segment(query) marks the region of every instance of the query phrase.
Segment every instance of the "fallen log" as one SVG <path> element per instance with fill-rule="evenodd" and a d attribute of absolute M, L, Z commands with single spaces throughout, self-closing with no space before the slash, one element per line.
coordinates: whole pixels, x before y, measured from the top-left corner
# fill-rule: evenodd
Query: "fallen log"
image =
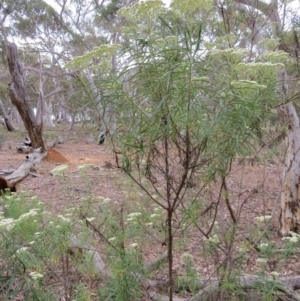
<path fill-rule="evenodd" d="M 47 154 L 47 152 L 42 152 L 42 148 L 37 148 L 39 149 L 34 149 L 32 153 L 27 155 L 24 163 L 16 170 L 11 174 L 7 176 L 6 177 L 7 180 L 13 185 L 21 181 L 31 172 L 37 172 L 39 168 L 39 166 L 42 160 Z"/>

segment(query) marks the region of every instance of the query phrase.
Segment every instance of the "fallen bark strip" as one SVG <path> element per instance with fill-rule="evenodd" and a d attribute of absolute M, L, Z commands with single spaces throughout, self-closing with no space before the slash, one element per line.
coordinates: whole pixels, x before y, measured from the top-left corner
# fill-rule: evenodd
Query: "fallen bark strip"
<path fill-rule="evenodd" d="M 254 275 L 250 275 L 246 274 L 235 278 L 237 283 L 239 283 L 242 287 L 246 288 L 250 288 L 256 282 L 264 283 L 271 282 L 275 281 L 283 285 L 288 287 L 293 290 L 297 290 L 300 289 L 300 276 L 289 276 L 276 278 L 270 277 L 265 277 Z M 183 278 L 179 280 L 174 281 L 175 283 L 175 287 L 177 290 L 184 289 L 189 289 L 192 285 L 194 289 L 199 290 L 205 287 L 212 286 L 216 284 L 219 285 L 219 277 L 213 277 L 209 279 L 203 279 L 194 277 L 190 279 L 187 278 Z M 159 286 L 160 287 L 164 286 L 164 284 L 167 284 L 167 281 L 161 280 L 149 280 L 150 286 L 153 287 Z"/>

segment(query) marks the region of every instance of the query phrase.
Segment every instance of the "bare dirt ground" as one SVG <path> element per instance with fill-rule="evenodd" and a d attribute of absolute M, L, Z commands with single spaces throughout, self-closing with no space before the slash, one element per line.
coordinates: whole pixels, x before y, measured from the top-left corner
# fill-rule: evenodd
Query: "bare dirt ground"
<path fill-rule="evenodd" d="M 87 194 L 106 196 L 113 200 L 118 198 L 120 194 L 114 186 L 114 181 L 111 180 L 119 170 L 115 168 L 110 168 L 110 164 L 114 165 L 114 158 L 111 151 L 104 145 L 99 145 L 87 142 L 84 136 L 78 137 L 67 131 L 62 131 L 65 140 L 63 144 L 57 144 L 54 149 L 49 148 L 49 155 L 42 163 L 36 177 L 32 175 L 27 176 L 23 181 L 17 184 L 17 191 L 23 190 L 26 191 L 32 190 L 34 194 L 48 206 L 58 213 L 65 207 L 69 207 L 71 202 L 76 203 L 82 197 Z M 7 137 L 0 151 L 0 171 L 4 169 L 16 169 L 25 161 L 26 154 L 17 154 L 16 147 L 22 143 L 22 138 L 18 137 L 13 133 L 6 133 Z M 61 164 L 65 164 L 69 166 L 64 180 L 53 176 L 50 172 L 56 167 Z M 94 166 L 89 170 L 84 180 L 77 167 L 84 164 L 90 164 Z M 71 192 L 70 199 L 64 194 Z"/>
<path fill-rule="evenodd" d="M 79 207 L 82 197 L 88 195 L 109 197 L 116 208 L 124 199 L 127 192 L 123 185 L 126 180 L 124 173 L 115 167 L 115 159 L 112 152 L 107 144 L 101 145 L 94 143 L 88 143 L 85 135 L 78 135 L 62 129 L 59 134 L 64 136 L 65 142 L 56 146 L 50 153 L 49 158 L 42 163 L 37 177 L 30 175 L 17 185 L 18 190 L 32 191 L 49 209 L 59 214 L 64 208 L 74 206 Z M 245 244 L 245 238 L 252 239 L 252 232 L 253 226 L 264 227 L 254 218 L 258 216 L 270 215 L 275 212 L 268 234 L 262 240 L 267 239 L 276 247 L 282 247 L 281 239 L 277 233 L 279 223 L 278 218 L 279 214 L 278 195 L 280 191 L 280 179 L 283 167 L 279 164 L 269 163 L 250 165 L 252 164 L 242 165 L 235 163 L 231 173 L 227 180 L 230 202 L 237 216 L 239 208 L 243 207 L 240 216 L 241 225 L 238 234 L 241 244 Z M 20 134 L 12 133 L 5 133 L 6 138 L 2 145 L 0 153 L 0 171 L 9 168 L 16 168 L 24 162 L 25 155 L 16 153 L 16 148 L 22 141 Z M 193 260 L 199 275 L 212 275 L 216 263 L 208 261 L 204 264 L 200 246 L 204 240 L 200 233 L 190 232 L 190 241 L 179 253 L 187 252 L 193 255 Z M 285 276 L 298 274 L 298 267 L 293 260 L 290 265 L 287 261 L 280 266 L 280 259 L 276 260 L 275 265 L 267 267 L 270 271 L 275 270 Z M 246 267 L 242 272 L 256 274 L 259 268 L 256 260 L 260 255 L 254 249 L 249 255 Z M 223 200 L 217 218 L 221 228 L 231 217 Z M 158 243 L 155 245 L 151 245 L 148 250 L 144 250 L 148 259 L 157 256 L 157 252 L 165 251 L 165 245 Z M 54 177 L 50 172 L 59 164 L 65 164 L 69 165 L 65 178 Z M 211 202 L 216 202 L 219 194 L 218 185 L 211 185 L 209 193 Z M 183 267 L 180 254 L 176 254 L 174 269 L 180 274 Z M 84 163 L 94 165 L 84 175 L 76 168 Z M 179 242 L 183 237 L 175 237 Z M 164 279 L 164 274 L 159 276 Z"/>

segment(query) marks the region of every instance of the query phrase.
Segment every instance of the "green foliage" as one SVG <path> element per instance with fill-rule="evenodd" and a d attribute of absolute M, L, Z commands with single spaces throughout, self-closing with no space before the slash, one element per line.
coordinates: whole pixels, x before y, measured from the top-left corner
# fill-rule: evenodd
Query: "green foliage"
<path fill-rule="evenodd" d="M 243 61 L 247 55 L 247 49 L 235 50 L 231 49 L 225 50 L 216 49 L 208 52 L 206 57 L 200 49 L 203 42 L 201 36 L 201 25 L 197 22 L 178 27 L 172 15 L 159 17 L 160 13 L 164 10 L 159 1 L 149 2 L 121 10 L 120 14 L 129 20 L 126 31 L 133 39 L 130 47 L 124 50 L 123 56 L 130 56 L 127 65 L 122 69 L 119 80 L 125 84 L 112 86 L 113 79 L 109 78 L 109 82 L 105 89 L 112 99 L 118 97 L 118 107 L 120 111 L 120 121 L 127 125 L 122 130 L 122 138 L 118 140 L 121 148 L 115 151 L 125 154 L 123 147 L 130 150 L 123 162 L 125 170 L 131 170 L 130 156 L 135 153 L 139 153 L 139 161 L 146 160 L 149 151 L 155 142 L 164 137 L 168 137 L 172 141 L 180 140 L 179 133 L 188 128 L 190 138 L 193 144 L 192 148 L 202 145 L 205 141 L 205 153 L 215 158 L 211 166 L 213 170 L 218 170 L 223 174 L 226 169 L 226 162 L 238 155 L 247 155 L 251 149 L 251 138 L 259 137 L 258 128 L 269 108 L 273 103 L 273 99 L 270 95 L 274 95 L 276 68 L 279 64 L 274 66 L 270 63 L 254 63 L 246 65 Z M 147 31 L 137 31 L 138 25 L 146 20 L 150 14 L 153 25 L 147 23 L 144 28 L 153 28 L 147 36 Z M 147 142 L 138 145 L 135 140 L 140 136 L 147 137 Z M 153 29 L 157 26 L 161 28 L 160 33 Z M 270 71 L 266 72 L 266 66 L 270 66 Z M 219 72 L 214 71 L 218 64 Z M 254 77 L 256 81 L 248 81 Z"/>
<path fill-rule="evenodd" d="M 254 37 L 244 28 L 249 22 L 237 9 L 234 2 L 226 1 L 214 12 L 215 3 L 209 0 L 174 0 L 169 10 L 158 0 L 142 2 L 120 9 L 118 18 L 116 12 L 122 1 L 112 1 L 100 10 L 106 30 L 110 25 L 116 30 L 113 35 L 97 40 L 106 43 L 95 48 L 91 38 L 98 28 L 93 28 L 92 20 L 88 18 L 82 31 L 87 30 L 86 36 L 74 35 L 51 8 L 41 1 L 24 2 L 15 15 L 16 29 L 26 36 L 33 37 L 44 27 L 57 31 L 62 30 L 75 45 L 83 44 L 86 49 L 94 49 L 82 55 L 83 49 L 72 49 L 79 55 L 65 66 L 76 71 L 76 83 L 67 101 L 71 109 L 88 108 L 87 118 L 104 117 L 108 111 L 110 119 L 118 119 L 117 129 L 112 137 L 113 151 L 122 157 L 122 169 L 141 189 L 144 194 L 139 197 L 131 190 L 118 205 L 121 210 L 107 197 L 96 197 L 88 194 L 82 199 L 78 212 L 82 221 L 70 213 L 56 216 L 43 211 L 43 205 L 23 194 L 5 196 L 6 208 L 0 221 L 4 236 L 1 243 L 3 263 L 1 275 L 10 274 L 3 281 L 9 284 L 19 281 L 28 288 L 28 298 L 33 300 L 39 297 L 51 300 L 55 296 L 46 290 L 47 268 L 68 262 L 70 236 L 75 233 L 85 245 L 93 241 L 92 233 L 101 237 L 101 248 L 114 275 L 102 283 L 103 287 L 98 291 L 100 300 L 140 300 L 142 296 L 141 288 L 143 251 L 148 243 L 147 239 L 171 246 L 169 253 L 182 251 L 193 235 L 193 241 L 199 237 L 189 229 L 198 230 L 202 237 L 197 246 L 215 267 L 222 280 L 219 289 L 228 296 L 241 300 L 244 296 L 233 275 L 240 272 L 248 257 L 249 245 L 235 241 L 239 225 L 234 220 L 220 229 L 212 216 L 205 216 L 211 201 L 203 190 L 214 181 L 216 185 L 221 182 L 218 204 L 223 198 L 227 199 L 231 196 L 224 184 L 235 158 L 255 155 L 262 137 L 262 124 L 272 115 L 271 108 L 278 104 L 276 89 L 277 71 L 290 62 L 285 52 L 274 51 L 281 41 L 270 37 L 254 46 Z M 192 293 L 196 292 L 197 272 L 193 257 L 185 251 L 180 258 L 184 270 L 178 285 L 189 280 L 188 288 Z M 78 273 L 86 279 L 98 277 L 93 260 L 93 250 L 71 259 Z M 274 251 L 268 241 L 260 241 L 256 268 L 264 274 Z M 76 282 L 70 295 L 77 300 L 88 300 L 91 295 L 85 285 Z M 66 176 L 67 166 L 60 166 L 51 172 L 64 181 L 66 190 L 72 200 Z M 90 190 L 91 183 L 86 172 L 90 166 L 79 167 L 80 176 L 86 181 L 85 191 Z M 266 300 L 272 297 L 277 288 L 272 283 L 261 289 Z M 260 228 L 252 227 L 248 235 L 255 240 L 262 232 Z M 285 246 L 290 253 L 297 246 L 294 237 Z M 86 7 L 84 2 L 72 1 L 77 12 Z M 173 245 L 173 238 L 180 230 L 184 239 Z M 123 25 L 122 34 L 116 31 L 121 18 Z M 229 263 L 223 260 L 229 253 L 233 260 Z M 169 276 L 172 277 L 172 264 L 169 260 Z M 260 23 L 263 17 L 259 13 L 255 22 Z M 124 200 L 134 203 L 134 211 Z M 102 21 L 99 16 L 94 18 L 99 25 Z M 268 37 L 272 23 L 265 30 Z M 222 21 L 219 16 L 226 11 Z M 123 44 L 111 44 L 117 40 Z M 106 24 L 113 20 L 115 24 Z M 261 47 L 256 53 L 255 47 Z"/>
<path fill-rule="evenodd" d="M 90 295 L 88 290 L 84 285 L 83 283 L 78 283 L 75 288 L 74 294 L 71 298 L 77 301 L 86 301 L 90 300 Z"/>
<path fill-rule="evenodd" d="M 125 253 L 118 253 L 122 250 L 118 250 L 112 258 L 115 260 L 109 262 L 115 274 L 110 282 L 106 282 L 106 286 L 102 289 L 99 290 L 100 300 L 114 300 L 120 301 L 133 300 L 140 300 L 142 293 L 140 289 L 141 281 L 136 275 L 141 272 L 141 264 L 138 250 L 132 249 Z"/>
<path fill-rule="evenodd" d="M 70 236 L 75 223 L 71 221 L 71 215 L 67 213 L 65 216 L 61 215 L 57 216 L 43 210 L 43 204 L 35 197 L 21 192 L 17 194 L 6 194 L 3 198 L 3 206 L 4 210 L 1 214 L 0 218 L 1 238 L 0 248 L 2 261 L 0 267 L 0 273 L 2 276 L 2 284 L 6 283 L 14 287 L 13 294 L 9 289 L 7 292 L 3 291 L 5 300 L 20 293 L 24 293 L 26 300 L 56 300 L 57 296 L 47 288 L 49 280 L 49 267 L 58 265 L 63 257 L 67 255 L 70 247 Z"/>

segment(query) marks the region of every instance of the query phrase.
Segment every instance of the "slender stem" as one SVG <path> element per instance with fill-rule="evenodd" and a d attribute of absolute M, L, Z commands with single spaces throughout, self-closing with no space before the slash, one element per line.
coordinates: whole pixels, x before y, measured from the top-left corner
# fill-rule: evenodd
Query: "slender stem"
<path fill-rule="evenodd" d="M 169 301 L 173 301 L 173 277 L 172 273 L 173 263 L 173 253 L 172 255 L 173 248 L 173 244 L 172 225 L 172 214 L 173 212 L 171 208 L 168 212 L 168 222 L 167 220 L 168 226 L 168 264 L 169 272 L 168 270 L 169 282 L 169 289 L 168 287 L 169 293 Z"/>
<path fill-rule="evenodd" d="M 228 209 L 230 213 L 230 215 L 234 224 L 237 224 L 237 220 L 235 216 L 235 214 L 232 207 L 231 207 L 228 195 L 229 194 L 226 182 L 226 179 L 224 175 L 222 182 L 223 182 L 223 187 L 225 191 L 225 201 Z"/>

